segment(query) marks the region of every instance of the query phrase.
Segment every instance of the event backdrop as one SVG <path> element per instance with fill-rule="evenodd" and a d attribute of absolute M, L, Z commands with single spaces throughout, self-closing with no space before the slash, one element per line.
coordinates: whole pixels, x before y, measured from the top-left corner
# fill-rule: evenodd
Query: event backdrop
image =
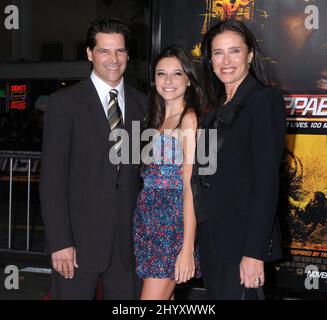
<path fill-rule="evenodd" d="M 200 61 L 200 44 L 203 34 L 213 25 L 222 19 L 235 18 L 245 22 L 255 33 L 267 63 L 267 70 L 274 85 L 282 89 L 286 105 L 287 122 L 288 132 L 285 143 L 285 155 L 282 167 L 281 192 L 279 210 L 285 255 L 284 260 L 275 265 L 276 285 L 285 288 L 327 292 L 327 139 L 327 0 L 158 0 L 154 0 L 152 4 L 153 19 L 152 24 L 152 60 L 160 50 L 168 45 L 175 44 L 186 46 L 192 53 L 196 61 Z M 306 277 L 310 270 L 312 278 Z"/>

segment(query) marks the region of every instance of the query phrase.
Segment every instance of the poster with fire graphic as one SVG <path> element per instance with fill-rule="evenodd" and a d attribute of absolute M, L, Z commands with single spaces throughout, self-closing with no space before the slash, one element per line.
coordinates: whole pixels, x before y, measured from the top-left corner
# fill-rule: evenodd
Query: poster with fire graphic
<path fill-rule="evenodd" d="M 280 87 L 287 93 L 302 93 L 307 94 L 313 91 L 327 93 L 327 1 L 323 0 L 201 0 L 194 1 L 184 0 L 158 0 L 154 3 L 160 6 L 160 17 L 158 23 L 160 27 L 160 34 L 153 41 L 159 41 L 160 45 L 153 48 L 163 48 L 172 44 L 177 44 L 185 46 L 191 50 L 195 60 L 199 60 L 201 52 L 200 45 L 202 37 L 207 30 L 220 20 L 232 18 L 240 20 L 248 25 L 255 34 L 266 61 L 269 77 L 275 85 Z M 159 53 L 154 50 L 153 55 Z"/>
<path fill-rule="evenodd" d="M 320 291 L 327 291 L 327 280 L 320 275 L 327 275 L 327 125 L 327 0 L 199 0 L 195 1 L 181 0 L 161 0 L 160 5 L 160 45 L 156 48 L 163 48 L 171 44 L 178 44 L 189 48 L 195 60 L 199 63 L 201 55 L 201 40 L 206 31 L 219 21 L 226 19 L 237 19 L 247 24 L 255 34 L 266 63 L 266 70 L 272 83 L 283 91 L 285 101 L 288 133 L 285 144 L 285 155 L 282 167 L 281 201 L 278 211 L 282 229 L 285 257 L 283 261 L 277 265 L 277 283 L 283 287 L 304 289 L 305 271 L 306 266 L 313 265 L 317 267 L 317 276 L 320 282 Z"/>
<path fill-rule="evenodd" d="M 316 250 L 327 251 L 327 167 L 325 164 L 327 157 L 327 136 L 323 135 L 296 134 L 288 134 L 286 140 L 286 154 L 284 160 L 284 171 L 282 177 L 286 181 L 287 191 L 283 195 L 287 200 L 288 210 L 289 214 L 287 220 L 289 236 L 285 236 L 285 241 L 291 248 L 311 249 Z"/>
<path fill-rule="evenodd" d="M 286 138 L 284 163 L 282 167 L 279 216 L 285 255 L 284 261 L 276 265 L 277 273 L 276 279 L 282 287 L 294 286 L 298 289 L 304 289 L 304 285 L 306 276 L 306 267 L 313 266 L 315 271 L 315 275 L 319 280 L 319 287 L 320 291 L 327 292 L 327 278 L 323 276 L 327 273 L 327 167 L 326 163 L 327 155 L 327 135 L 305 134 L 288 134 Z M 290 275 L 298 281 L 291 281 Z"/>

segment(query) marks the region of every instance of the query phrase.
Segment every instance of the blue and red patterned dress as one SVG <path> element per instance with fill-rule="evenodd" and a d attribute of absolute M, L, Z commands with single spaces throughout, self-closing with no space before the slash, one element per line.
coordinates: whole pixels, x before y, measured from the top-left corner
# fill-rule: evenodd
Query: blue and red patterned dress
<path fill-rule="evenodd" d="M 133 222 L 134 249 L 136 260 L 136 272 L 140 278 L 169 278 L 173 280 L 175 277 L 175 267 L 176 259 L 182 247 L 183 240 L 183 154 L 182 143 L 176 138 L 170 135 L 163 133 L 154 137 L 153 142 L 153 157 L 151 162 L 142 171 L 141 175 L 144 180 L 144 186 L 138 198 Z M 198 256 L 195 252 L 196 277 L 200 277 Z"/>

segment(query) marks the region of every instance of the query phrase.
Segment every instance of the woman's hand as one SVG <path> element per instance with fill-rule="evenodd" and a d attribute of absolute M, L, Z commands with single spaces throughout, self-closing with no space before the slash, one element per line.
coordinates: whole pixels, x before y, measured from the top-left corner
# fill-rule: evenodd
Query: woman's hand
<path fill-rule="evenodd" d="M 264 285 L 265 278 L 264 275 L 264 262 L 261 260 L 254 259 L 249 257 L 243 256 L 243 257 L 240 264 L 240 275 L 241 285 L 244 284 L 246 288 L 257 288 Z"/>
<path fill-rule="evenodd" d="M 179 284 L 185 282 L 186 282 L 192 278 L 195 274 L 195 266 L 193 250 L 183 250 L 183 248 L 177 257 L 175 267 L 175 281 Z"/>

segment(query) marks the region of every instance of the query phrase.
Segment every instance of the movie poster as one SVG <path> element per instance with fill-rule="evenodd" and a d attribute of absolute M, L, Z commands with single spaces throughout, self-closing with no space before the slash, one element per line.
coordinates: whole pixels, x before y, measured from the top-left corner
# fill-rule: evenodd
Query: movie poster
<path fill-rule="evenodd" d="M 327 1 L 323 0 L 202 0 L 193 1 L 183 0 L 159 0 L 154 2 L 159 6 L 158 17 L 154 17 L 154 23 L 160 24 L 160 33 L 155 37 L 154 42 L 159 41 L 160 45 L 154 44 L 153 56 L 157 55 L 159 50 L 171 44 L 178 44 L 188 47 L 197 61 L 200 56 L 200 44 L 203 34 L 213 25 L 220 20 L 230 18 L 236 18 L 247 24 L 255 33 L 266 61 L 271 80 L 285 91 L 290 93 L 299 92 L 308 93 L 312 91 L 327 92 L 327 45 L 326 41 L 327 27 Z"/>
<path fill-rule="evenodd" d="M 327 168 L 326 164 L 327 150 L 327 136 L 323 135 L 305 134 L 304 132 L 300 134 L 288 134 L 286 139 L 285 152 L 283 167 L 280 210 L 279 214 L 282 232 L 282 236 L 286 257 L 283 262 L 277 265 L 277 281 L 279 285 L 284 286 L 290 283 L 297 289 L 305 289 L 305 280 L 307 275 L 306 268 L 309 267 L 311 271 L 316 271 L 315 276 L 319 281 L 319 289 L 327 292 L 327 182 Z M 291 274 L 297 281 L 289 281 Z"/>
<path fill-rule="evenodd" d="M 327 189 L 326 180 L 321 179 L 327 179 L 327 171 L 322 162 L 322 155 L 327 156 L 326 139 L 324 136 L 317 137 L 310 135 L 288 135 L 286 143 L 287 153 L 285 168 L 287 168 L 285 175 L 289 182 L 289 186 L 287 194 L 289 215 L 287 216 L 289 237 L 285 237 L 286 242 L 289 239 L 289 246 L 298 249 L 327 250 L 327 240 L 326 209 Z M 294 151 L 289 151 L 292 147 Z"/>
<path fill-rule="evenodd" d="M 282 168 L 281 198 L 279 208 L 279 215 L 282 229 L 285 257 L 281 263 L 276 265 L 276 282 L 278 286 L 303 290 L 310 289 L 306 285 L 307 273 L 319 280 L 319 285 L 312 288 L 322 292 L 327 292 L 327 144 L 327 0 L 199 0 L 195 1 L 181 0 L 154 0 L 157 5 L 157 15 L 153 19 L 155 29 L 158 31 L 154 40 L 152 56 L 156 56 L 159 50 L 171 44 L 183 45 L 191 51 L 195 61 L 199 62 L 201 53 L 200 43 L 205 32 L 217 22 L 224 19 L 235 18 L 245 23 L 253 30 L 260 45 L 270 79 L 274 85 L 282 90 L 286 106 L 287 124 L 287 135 L 285 143 L 285 155 Z M 314 269 L 308 271 L 308 266 Z"/>

